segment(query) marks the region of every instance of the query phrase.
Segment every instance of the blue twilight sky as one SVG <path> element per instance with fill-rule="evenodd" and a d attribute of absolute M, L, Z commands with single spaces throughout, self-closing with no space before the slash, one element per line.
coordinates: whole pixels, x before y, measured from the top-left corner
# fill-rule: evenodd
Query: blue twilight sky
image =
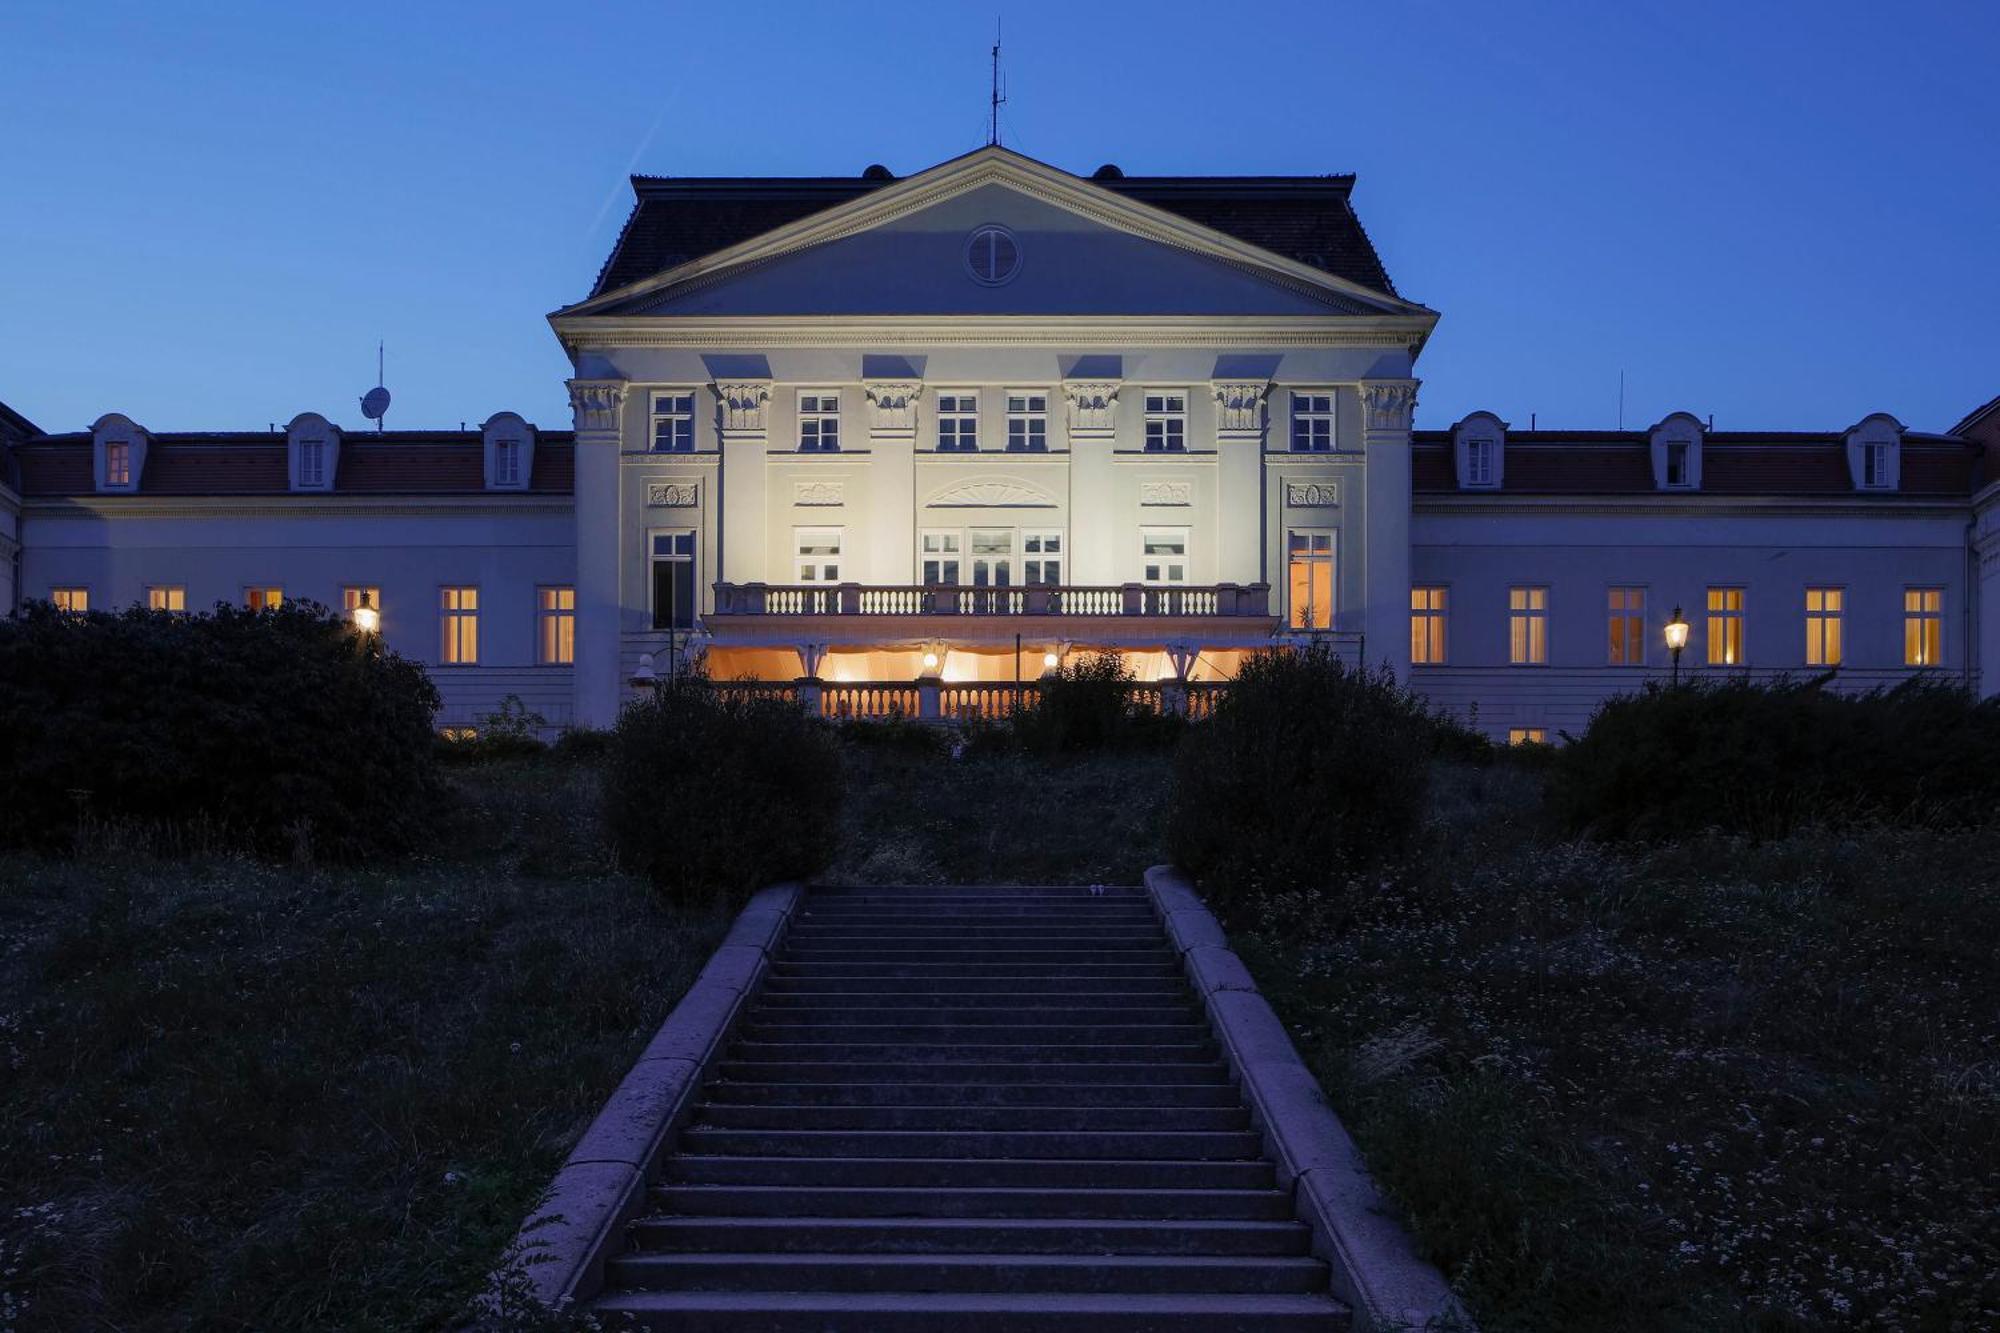
<path fill-rule="evenodd" d="M 549 427 L 566 426 L 565 361 L 542 316 L 585 292 L 629 208 L 626 174 L 850 174 L 877 160 L 907 174 L 983 143 L 988 49 L 996 11 L 1005 19 L 1009 146 L 1082 174 L 1109 159 L 1132 173 L 1359 173 L 1355 203 L 1402 292 L 1444 313 L 1424 360 L 1420 425 L 1440 426 L 1483 406 L 1522 426 L 1611 426 L 1624 370 L 1627 426 L 1686 407 L 1726 428 L 1842 428 L 1875 408 L 1936 430 L 2000 391 L 1999 4 L 1871 0 L 1318 3 L 757 3 L 233 3 L 0 0 L 0 397 L 52 430 L 80 428 L 113 407 L 156 429 L 259 428 L 312 407 L 352 427 L 385 337 L 395 426 L 453 426 L 510 407 Z"/>

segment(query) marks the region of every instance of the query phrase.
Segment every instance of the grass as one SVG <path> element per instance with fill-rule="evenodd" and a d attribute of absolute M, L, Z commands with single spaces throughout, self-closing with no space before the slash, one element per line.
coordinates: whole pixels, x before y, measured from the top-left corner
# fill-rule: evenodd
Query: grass
<path fill-rule="evenodd" d="M 565 765 L 510 763 L 456 771 L 463 800 L 427 858 L 372 871 L 291 868 L 218 855 L 168 862 L 134 850 L 70 861 L 0 859 L 0 1328 L 402 1329 L 451 1327 L 589 1119 L 710 952 L 727 918 L 722 909 L 670 915 L 643 884 L 610 871 L 595 825 L 594 775 Z"/>

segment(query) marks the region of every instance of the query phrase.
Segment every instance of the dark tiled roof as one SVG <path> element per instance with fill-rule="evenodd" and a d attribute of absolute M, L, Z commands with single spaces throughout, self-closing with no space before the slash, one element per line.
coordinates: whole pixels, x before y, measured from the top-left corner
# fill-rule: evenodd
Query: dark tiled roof
<path fill-rule="evenodd" d="M 1352 174 L 1309 177 L 1125 177 L 1086 183 L 1120 193 L 1282 256 L 1308 264 L 1371 289 L 1392 295 L 1395 289 L 1350 204 Z M 862 196 L 890 181 L 855 178 L 678 178 L 633 176 L 636 204 L 592 289 L 595 297 Z"/>
<path fill-rule="evenodd" d="M 1500 494 L 1607 495 L 1655 493 L 1648 432 L 1550 431 L 1507 431 Z M 1709 432 L 1703 444 L 1700 494 L 1748 496 L 1853 496 L 1857 493 L 1849 471 L 1843 434 L 1820 432 Z M 1904 436 L 1900 489 L 1890 494 L 1908 496 L 1969 496 L 1981 484 L 1982 462 L 1978 447 L 1960 438 L 1908 433 Z M 1448 431 L 1413 432 L 1413 486 L 1418 493 L 1458 492 Z"/>
<path fill-rule="evenodd" d="M 343 434 L 334 486 L 335 494 L 415 495 L 484 493 L 482 438 L 478 431 L 403 431 Z M 212 432 L 152 434 L 138 490 L 141 495 L 221 496 L 289 493 L 285 435 L 265 432 Z M 24 496 L 36 497 L 90 494 L 94 489 L 90 434 L 44 437 L 17 450 Z M 567 495 L 573 488 L 573 433 L 537 431 L 530 491 Z"/>

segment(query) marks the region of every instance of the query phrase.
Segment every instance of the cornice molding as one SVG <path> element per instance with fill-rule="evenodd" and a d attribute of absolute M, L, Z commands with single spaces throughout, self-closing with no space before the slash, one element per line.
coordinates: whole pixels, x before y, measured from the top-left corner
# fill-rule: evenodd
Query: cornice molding
<path fill-rule="evenodd" d="M 1688 493 L 1647 493 L 1642 495 L 1526 496 L 1479 492 L 1457 493 L 1419 492 L 1413 499 L 1413 512 L 1459 516 L 1478 513 L 1561 515 L 1575 517 L 1605 516 L 1848 517 L 1964 518 L 1969 512 L 1967 503 L 1939 500 L 1881 498 L 1861 504 L 1846 496 L 1832 498 L 1728 496 Z"/>
<path fill-rule="evenodd" d="M 175 497 L 102 495 L 33 499 L 24 504 L 23 518 L 60 519 L 259 517 L 471 516 L 574 513 L 574 498 L 568 495 L 487 493 L 458 500 L 440 496 L 382 496 L 352 497 L 319 493 L 293 493 L 235 497 L 197 496 Z"/>
<path fill-rule="evenodd" d="M 680 318 L 608 316 L 561 318 L 556 331 L 575 349 L 650 347 L 769 349 L 773 348 L 843 346 L 872 351 L 896 346 L 979 345 L 1101 349 L 1106 346 L 1319 347 L 1404 347 L 1414 354 L 1429 334 L 1430 320 L 1406 316 L 931 316 L 887 315 L 826 317 L 758 316 Z"/>

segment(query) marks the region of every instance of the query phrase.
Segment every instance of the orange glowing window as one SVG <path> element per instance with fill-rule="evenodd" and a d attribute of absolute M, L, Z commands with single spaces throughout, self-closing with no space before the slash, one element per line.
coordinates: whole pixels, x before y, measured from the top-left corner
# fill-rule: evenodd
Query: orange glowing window
<path fill-rule="evenodd" d="M 1331 629 L 1334 609 L 1334 559 L 1333 536 L 1330 532 L 1293 532 L 1288 535 L 1289 626 L 1302 629 Z"/>

